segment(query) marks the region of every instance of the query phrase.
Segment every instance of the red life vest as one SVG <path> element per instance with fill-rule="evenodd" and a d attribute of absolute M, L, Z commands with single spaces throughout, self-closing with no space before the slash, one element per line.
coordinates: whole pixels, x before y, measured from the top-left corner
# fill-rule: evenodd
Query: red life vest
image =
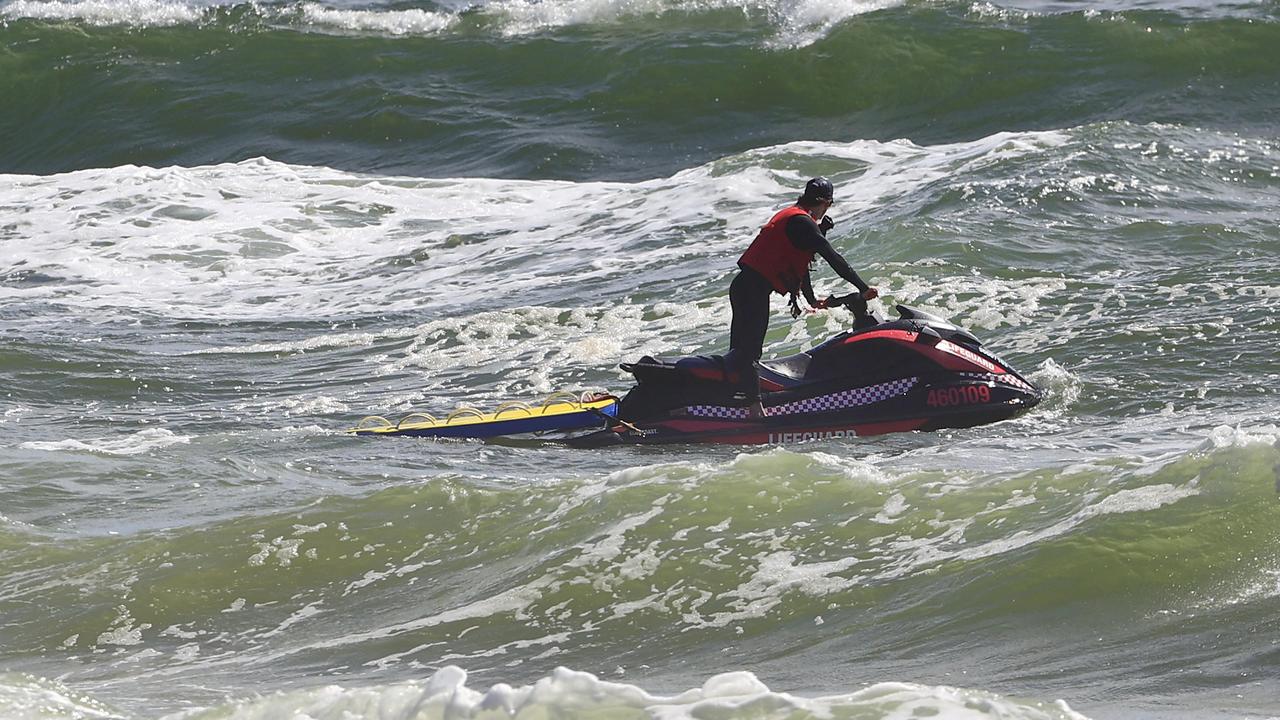
<path fill-rule="evenodd" d="M 785 295 L 797 291 L 816 253 L 797 248 L 788 238 L 785 231 L 786 225 L 792 217 L 808 214 L 806 210 L 798 206 L 790 206 L 776 213 L 762 228 L 757 236 L 739 260 L 739 264 L 757 271 L 771 283 L 775 292 Z"/>

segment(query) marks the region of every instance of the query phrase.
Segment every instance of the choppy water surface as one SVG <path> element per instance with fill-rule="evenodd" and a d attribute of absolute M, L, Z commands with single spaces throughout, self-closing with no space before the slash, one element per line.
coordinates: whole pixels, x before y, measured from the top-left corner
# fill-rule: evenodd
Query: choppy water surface
<path fill-rule="evenodd" d="M 1274 3 L 700 3 L 274 4 L 9 0 L 0 18 L 0 429 L 0 716 L 20 718 L 660 717 L 1261 718 L 1279 717 L 1280 516 L 1277 342 L 1280 338 L 1278 28 Z M 551 445 L 354 438 L 342 432 L 363 417 L 629 386 L 617 363 L 643 355 L 723 351 L 733 264 L 759 224 L 812 174 L 831 176 L 839 193 L 833 242 L 887 299 L 929 308 L 971 329 L 1050 394 L 1030 415 L 980 429 L 765 447 L 675 447 L 577 451 Z M 777 311 L 765 353 L 802 350 L 848 325 L 842 310 L 791 321 Z M 824 267 L 818 291 L 841 289 Z"/>

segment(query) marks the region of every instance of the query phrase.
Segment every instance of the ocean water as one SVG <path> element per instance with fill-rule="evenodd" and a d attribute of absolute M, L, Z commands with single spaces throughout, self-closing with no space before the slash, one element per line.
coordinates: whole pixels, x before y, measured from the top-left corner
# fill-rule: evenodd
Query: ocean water
<path fill-rule="evenodd" d="M 480 718 L 1280 718 L 1280 161 L 1280 5 L 1268 2 L 844 0 L 546 0 L 236 3 L 201 0 L 0 0 L 0 717 L 21 719 Z M 964 430 L 765 446 L 670 446 L 581 451 L 544 443 L 358 438 L 344 432 L 362 419 L 630 386 L 619 361 L 725 350 L 734 263 L 759 225 L 817 173 L 836 183 L 834 245 L 893 303 L 917 304 L 969 328 L 1048 393 L 1041 406 L 1013 421 Z M 777 302 L 766 355 L 804 350 L 850 324 L 843 309 L 790 320 Z M 822 266 L 819 294 L 845 288 Z"/>

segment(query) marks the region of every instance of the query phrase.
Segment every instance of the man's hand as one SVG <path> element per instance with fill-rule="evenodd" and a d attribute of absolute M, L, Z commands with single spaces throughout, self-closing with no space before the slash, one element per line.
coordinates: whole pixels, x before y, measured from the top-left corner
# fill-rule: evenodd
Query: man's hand
<path fill-rule="evenodd" d="M 867 290 L 862 292 L 861 296 L 863 300 L 871 300 L 877 298 L 879 294 L 877 287 L 871 286 Z"/>
<path fill-rule="evenodd" d="M 819 228 L 823 235 L 825 236 L 828 231 L 834 227 L 835 223 L 833 219 L 828 215 L 824 215 L 824 216 L 819 223 Z"/>

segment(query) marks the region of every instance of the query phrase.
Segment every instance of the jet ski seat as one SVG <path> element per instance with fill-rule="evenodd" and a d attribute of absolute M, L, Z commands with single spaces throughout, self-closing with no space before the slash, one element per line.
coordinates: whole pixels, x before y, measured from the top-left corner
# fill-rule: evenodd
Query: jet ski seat
<path fill-rule="evenodd" d="M 771 372 L 794 381 L 800 381 L 804 379 L 813 356 L 806 352 L 802 352 L 790 356 L 768 361 L 761 361 L 759 364 L 763 370 Z"/>
<path fill-rule="evenodd" d="M 646 356 L 636 363 L 625 363 L 620 366 L 640 379 L 652 379 L 669 383 L 672 375 L 686 377 L 701 383 L 723 383 L 733 386 L 739 385 L 741 380 L 734 361 L 734 350 L 723 355 L 693 356 L 679 358 L 673 362 Z M 757 363 L 762 387 L 766 391 L 778 390 L 803 381 L 812 358 L 808 352 L 802 352 L 791 356 Z"/>
<path fill-rule="evenodd" d="M 726 355 L 694 356 L 681 358 L 675 362 L 675 367 L 678 372 L 703 380 L 716 382 L 739 383 L 740 375 L 733 367 L 733 351 Z"/>
<path fill-rule="evenodd" d="M 740 383 L 740 375 L 735 368 L 734 351 L 730 350 L 726 355 L 696 356 L 681 358 L 674 363 L 675 369 L 682 374 L 706 381 L 736 384 Z M 775 389 L 804 379 L 812 357 L 807 353 L 802 352 L 791 356 L 757 363 L 759 367 L 766 389 Z M 770 379 L 770 375 L 781 376 Z"/>

